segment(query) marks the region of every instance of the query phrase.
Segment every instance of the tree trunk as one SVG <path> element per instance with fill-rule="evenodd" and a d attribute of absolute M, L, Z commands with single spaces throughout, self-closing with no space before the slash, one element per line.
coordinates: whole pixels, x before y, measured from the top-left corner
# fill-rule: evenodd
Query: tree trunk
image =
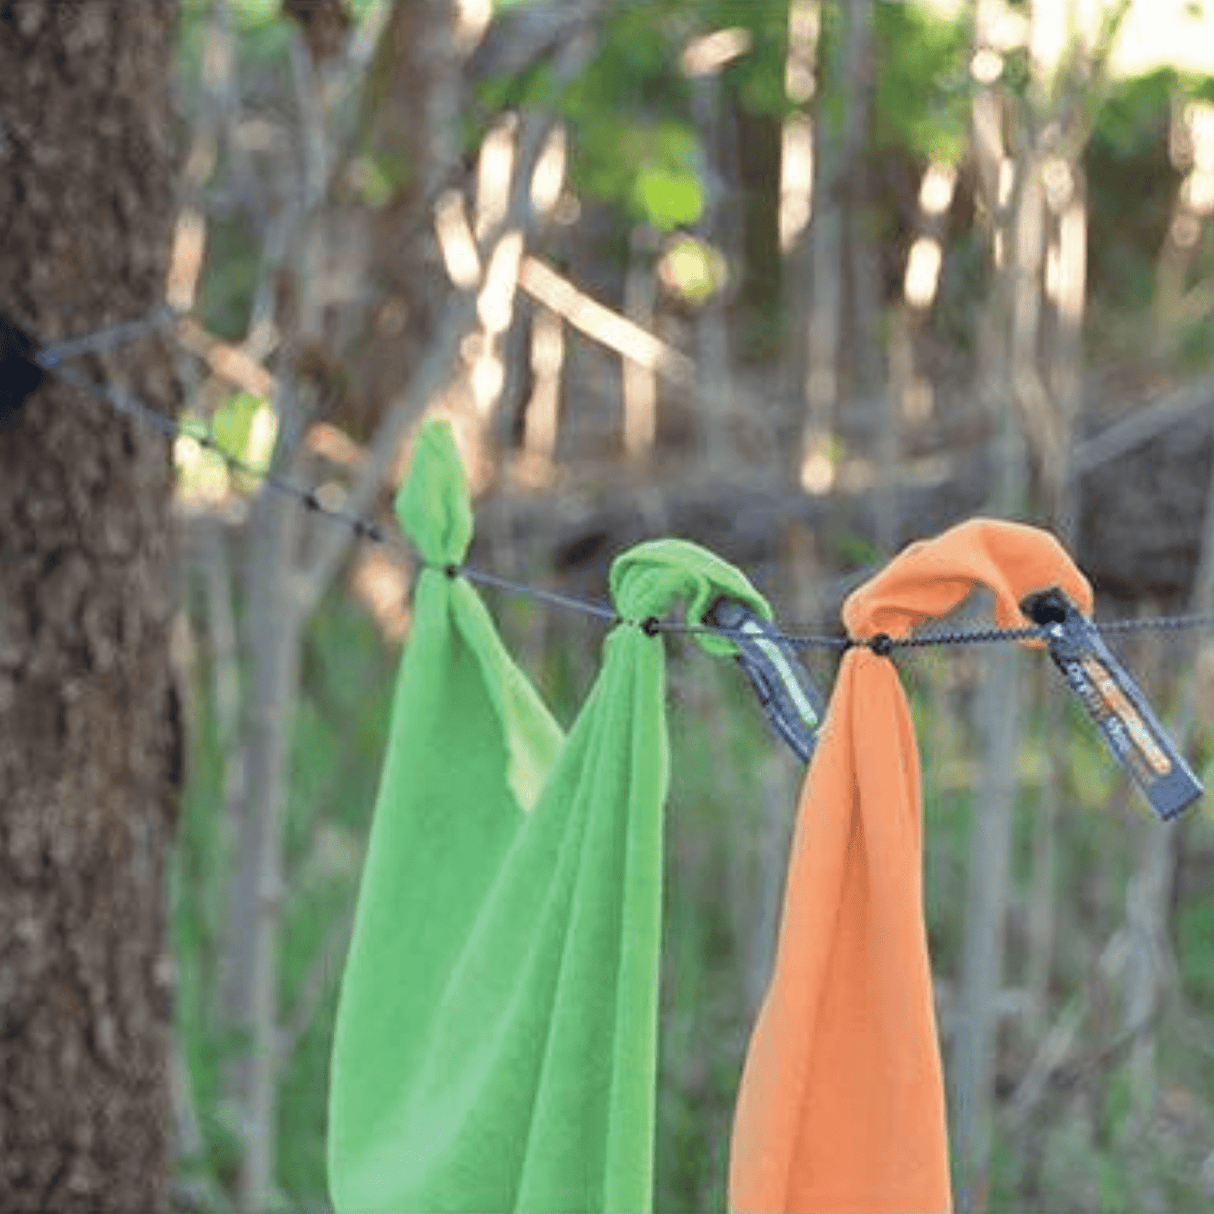
<path fill-rule="evenodd" d="M 6 1210 L 153 1210 L 165 1207 L 171 1109 L 168 1060 L 171 968 L 166 949 L 163 877 L 182 765 L 178 702 L 170 675 L 169 462 L 165 441 L 52 380 L 0 427 L 0 1029 L 0 1207 Z M 0 211 L 0 309 L 45 342 L 139 314 L 162 299 L 172 202 L 168 87 L 175 5 L 106 0 L 67 5 L 41 0 L 0 2 Z M 92 372 L 122 378 L 159 409 L 171 407 L 171 365 L 146 348 L 92 359 Z"/>
<path fill-rule="evenodd" d="M 872 393 L 879 379 L 875 332 L 879 302 L 867 213 L 867 176 L 862 157 L 870 103 L 873 18 L 872 0 L 850 0 L 846 10 L 846 31 L 842 59 L 831 68 L 828 96 L 840 105 L 841 119 L 832 123 L 827 98 L 820 96 L 816 107 L 814 212 L 812 222 L 812 296 L 810 305 L 805 396 L 807 413 L 803 442 L 802 485 L 808 492 L 823 493 L 833 486 L 838 453 L 834 448 L 838 424 L 845 298 L 851 303 L 849 320 L 855 331 L 853 389 L 861 398 Z M 858 213 L 844 216 L 849 207 Z"/>
<path fill-rule="evenodd" d="M 234 887 L 233 924 L 243 937 L 246 988 L 242 992 L 241 1023 L 249 1032 L 251 1050 L 239 1069 L 246 1144 L 239 1185 L 239 1208 L 250 1213 L 276 1205 L 279 1046 L 278 959 L 285 880 L 283 833 L 287 799 L 291 710 L 298 695 L 298 667 L 302 620 L 291 592 L 298 506 L 284 495 L 265 494 L 256 502 L 250 558 L 250 638 L 255 656 L 247 757 L 249 795 L 241 825 L 240 867 Z"/>
<path fill-rule="evenodd" d="M 718 475 L 727 470 L 731 462 L 730 420 L 734 407 L 732 384 L 733 379 L 730 335 L 720 289 L 699 308 L 695 327 L 701 420 L 702 451 L 709 475 Z M 724 103 L 718 79 L 712 74 L 692 82 L 692 110 L 703 142 L 705 159 L 703 176 L 706 182 L 704 212 L 698 230 L 708 244 L 716 247 L 727 246 L 727 256 L 737 250 L 729 248 L 722 211 L 726 189 L 736 192 L 738 182 L 725 180 L 732 175 L 726 150 Z"/>
<path fill-rule="evenodd" d="M 778 244 L 784 263 L 780 277 L 786 323 L 793 337 L 785 342 L 780 369 L 780 399 L 796 407 L 798 417 L 809 404 L 807 348 L 811 299 L 808 287 L 810 280 L 810 241 L 805 238 L 813 207 L 819 200 L 814 196 L 815 126 L 808 104 L 815 91 L 821 17 L 819 0 L 790 0 L 785 85 L 789 110 L 783 122 L 781 140 L 780 193 L 778 219 Z M 811 418 L 806 412 L 801 428 L 807 438 Z M 806 368 L 805 378 L 801 376 L 802 363 Z M 800 468 L 787 468 L 799 475 Z"/>
<path fill-rule="evenodd" d="M 802 487 L 815 494 L 827 493 L 833 486 L 839 374 L 838 362 L 842 300 L 842 206 L 840 196 L 840 140 L 824 104 L 818 104 L 814 131 L 814 202 L 811 229 L 812 264 L 804 393 L 806 408 L 800 475 Z"/>
<path fill-rule="evenodd" d="M 865 148 L 869 140 L 870 114 L 875 72 L 874 31 L 874 0 L 849 0 L 844 71 L 846 104 L 842 135 L 842 188 L 846 213 L 846 258 L 850 292 L 854 370 L 854 390 L 866 409 L 871 411 L 882 380 L 882 350 L 878 332 L 882 303 L 878 248 L 875 239 L 876 218 Z"/>
<path fill-rule="evenodd" d="M 1055 267 L 1053 329 L 1048 358 L 1048 380 L 1058 419 L 1059 443 L 1042 469 L 1041 485 L 1046 515 L 1055 534 L 1069 551 L 1075 552 L 1080 484 L 1069 469 L 1076 425 L 1082 401 L 1083 345 L 1082 321 L 1085 303 L 1087 210 L 1085 181 L 1079 162 L 1067 165 L 1056 197 L 1046 191 L 1054 217 L 1049 259 Z M 1034 828 L 1032 879 L 1028 911 L 1029 936 L 1026 981 L 1032 1004 L 1031 1031 L 1036 1032 L 1044 1025 L 1055 941 L 1055 889 L 1057 865 L 1057 820 L 1063 797 L 1063 698 L 1058 695 L 1043 663 L 1038 678 L 1039 697 L 1045 717 L 1046 775 Z"/>
<path fill-rule="evenodd" d="M 963 950 L 959 978 L 959 1016 L 948 1073 L 957 1188 L 956 1207 L 960 1214 L 983 1214 L 989 1197 L 997 1028 L 996 1002 L 1002 979 L 1011 825 L 1017 789 L 1016 756 L 1019 745 L 1021 682 L 1017 653 L 999 652 L 985 655 L 978 735 L 984 756 L 970 847 Z M 1019 240 L 1008 254 L 1009 236 L 1022 232 L 1023 191 L 1018 189 L 1004 210 L 999 182 L 1006 163 L 999 101 L 990 89 L 981 88 L 974 97 L 972 131 L 979 185 L 990 224 L 995 277 L 983 324 L 978 385 L 995 423 L 991 444 L 992 489 L 987 510 L 997 517 L 1011 517 L 1021 508 L 1025 478 L 1025 450 L 1020 417 L 1015 407 L 1016 275 L 1023 253 Z M 980 25 L 976 31 L 976 47 L 983 47 L 987 31 Z"/>

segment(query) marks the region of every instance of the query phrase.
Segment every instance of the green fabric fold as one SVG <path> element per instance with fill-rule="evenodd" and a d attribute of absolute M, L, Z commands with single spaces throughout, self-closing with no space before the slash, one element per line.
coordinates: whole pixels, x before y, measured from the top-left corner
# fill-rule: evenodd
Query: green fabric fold
<path fill-rule="evenodd" d="M 742 573 L 702 547 L 685 540 L 663 539 L 637 545 L 614 560 L 609 576 L 610 593 L 617 611 L 625 620 L 638 621 L 661 616 L 676 598 L 686 601 L 686 623 L 693 625 L 701 624 L 706 611 L 720 597 L 735 598 L 770 621 L 773 613 L 770 606 Z M 729 639 L 709 633 L 693 633 L 693 638 L 706 652 L 719 656 L 732 656 L 738 648 Z"/>
<path fill-rule="evenodd" d="M 669 775 L 663 643 L 630 621 L 614 628 L 605 640 L 602 670 L 566 741 L 534 691 L 508 657 L 478 596 L 466 581 L 426 568 L 417 585 L 413 629 L 401 666 L 389 741 L 340 998 L 330 1076 L 329 1185 L 338 1210 L 650 1210 L 652 1191 L 663 810 Z M 692 543 L 668 539 L 640 546 L 616 560 L 611 572 L 612 601 L 625 621 L 662 615 L 676 596 L 687 600 L 692 623 L 720 593 L 737 597 L 770 618 L 770 609 L 741 573 Z M 449 426 L 428 422 L 419 438 L 411 475 L 397 502 L 401 522 L 431 565 L 459 563 L 471 538 L 471 509 Z M 712 652 L 728 652 L 728 641 L 696 636 Z"/>
<path fill-rule="evenodd" d="M 474 520 L 462 463 L 450 425 L 431 421 L 422 426 L 416 436 L 409 476 L 400 488 L 395 505 L 398 521 L 427 564 L 440 568 L 463 561 L 473 534 Z"/>

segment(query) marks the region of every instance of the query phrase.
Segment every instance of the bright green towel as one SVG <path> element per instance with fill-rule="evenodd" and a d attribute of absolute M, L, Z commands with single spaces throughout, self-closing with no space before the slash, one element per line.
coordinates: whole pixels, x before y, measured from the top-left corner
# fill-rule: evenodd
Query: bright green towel
<path fill-rule="evenodd" d="M 480 598 L 465 580 L 442 571 L 462 561 L 473 531 L 467 491 L 449 426 L 434 421 L 422 429 L 409 480 L 397 500 L 398 517 L 428 563 L 417 584 L 413 628 L 401 668 L 390 735 L 337 1017 L 330 1090 L 329 1179 L 338 1210 L 647 1210 L 651 1209 L 662 859 L 662 815 L 668 779 L 664 642 L 639 626 L 681 598 L 693 623 L 720 594 L 736 598 L 770 619 L 770 609 L 742 574 L 696 545 L 671 539 L 641 545 L 615 560 L 609 577 L 613 603 L 622 620 L 606 638 L 602 670 L 567 740 L 503 648 Z M 730 653 L 728 640 L 696 636 L 710 653 Z"/>

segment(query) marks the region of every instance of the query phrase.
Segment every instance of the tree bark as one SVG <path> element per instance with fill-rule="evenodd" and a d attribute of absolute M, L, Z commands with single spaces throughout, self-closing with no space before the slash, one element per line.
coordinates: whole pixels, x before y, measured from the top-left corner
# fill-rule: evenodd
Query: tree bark
<path fill-rule="evenodd" d="M 170 673 L 169 457 L 164 439 L 49 379 L 0 430 L 0 1208 L 7 1210 L 153 1210 L 165 1207 L 171 1110 L 168 1061 L 171 967 L 166 948 L 163 872 L 183 766 L 178 704 Z M 0 1 L 0 172 L 0 310 L 45 342 L 139 314 L 162 297 L 172 202 L 168 80 L 176 5 L 100 0 L 67 5 L 41 0 Z M 121 377 L 147 401 L 168 410 L 175 385 L 169 361 L 147 346 L 90 359 L 92 374 Z"/>

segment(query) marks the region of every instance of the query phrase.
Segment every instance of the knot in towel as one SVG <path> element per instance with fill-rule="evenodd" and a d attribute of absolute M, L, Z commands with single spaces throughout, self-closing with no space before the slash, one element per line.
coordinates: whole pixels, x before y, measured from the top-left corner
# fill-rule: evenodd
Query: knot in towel
<path fill-rule="evenodd" d="M 710 606 L 721 596 L 737 600 L 770 621 L 773 613 L 767 601 L 741 572 L 709 551 L 687 540 L 664 539 L 640 544 L 621 555 L 612 563 L 609 584 L 612 602 L 621 619 L 641 624 L 648 636 L 656 633 L 655 621 L 668 610 L 675 598 L 686 601 L 685 617 L 688 624 L 699 625 Z M 707 633 L 696 633 L 693 638 L 706 651 L 717 656 L 729 656 L 736 652 L 736 646 L 727 638 Z"/>
<path fill-rule="evenodd" d="M 411 472 L 395 499 L 395 510 L 402 529 L 418 549 L 427 565 L 441 569 L 462 563 L 472 538 L 474 525 L 469 492 L 462 463 L 450 423 L 433 417 L 422 424 L 416 436 Z"/>
<path fill-rule="evenodd" d="M 1022 524 L 979 518 L 959 524 L 935 539 L 910 544 L 887 567 L 846 599 L 842 619 L 850 636 L 869 643 L 882 633 L 899 640 L 925 620 L 945 615 L 959 605 L 979 585 L 994 592 L 997 626 L 1009 628 L 1031 625 L 1018 606 L 1028 594 L 1054 586 L 1061 587 L 1084 614 L 1090 614 L 1093 601 L 1091 588 L 1057 540 L 1045 531 Z M 1041 641 L 1026 641 L 1028 645 L 1041 646 Z"/>

